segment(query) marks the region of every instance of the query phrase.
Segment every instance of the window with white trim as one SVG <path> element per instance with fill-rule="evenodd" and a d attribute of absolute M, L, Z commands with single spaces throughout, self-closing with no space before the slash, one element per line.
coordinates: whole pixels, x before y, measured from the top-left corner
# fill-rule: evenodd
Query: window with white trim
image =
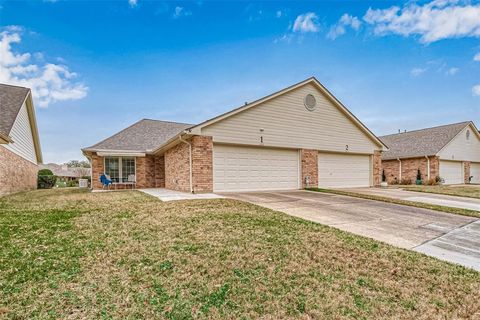
<path fill-rule="evenodd" d="M 118 182 L 122 183 L 125 182 L 129 182 L 129 176 L 135 176 L 135 172 L 136 162 L 134 157 L 105 157 L 104 162 L 105 174 L 110 176 L 111 182 Z"/>

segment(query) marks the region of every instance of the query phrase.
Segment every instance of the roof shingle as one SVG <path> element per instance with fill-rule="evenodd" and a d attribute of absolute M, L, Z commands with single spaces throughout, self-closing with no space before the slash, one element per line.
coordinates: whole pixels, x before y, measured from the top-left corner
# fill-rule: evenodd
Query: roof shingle
<path fill-rule="evenodd" d="M 390 149 L 382 154 L 382 160 L 388 160 L 400 158 L 411 158 L 435 155 L 462 130 L 471 122 L 469 121 L 459 123 L 440 126 L 401 133 L 383 136 L 379 137 Z"/>
<path fill-rule="evenodd" d="M 180 123 L 165 121 L 146 119 L 142 119 L 112 136 L 94 145 L 84 149 L 84 151 L 107 150 L 137 151 L 144 152 L 153 150 L 184 130 L 192 126 L 191 124 Z"/>
<path fill-rule="evenodd" d="M 15 86 L 4 84 L 0 84 L 0 134 L 4 135 L 9 136 L 14 123 L 21 108 L 30 90 L 30 89 L 22 87 Z"/>

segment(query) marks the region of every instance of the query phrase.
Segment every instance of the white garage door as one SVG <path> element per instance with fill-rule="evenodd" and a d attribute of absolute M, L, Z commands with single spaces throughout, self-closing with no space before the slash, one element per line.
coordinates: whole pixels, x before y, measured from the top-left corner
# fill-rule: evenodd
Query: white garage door
<path fill-rule="evenodd" d="M 471 163 L 470 171 L 470 175 L 473 176 L 471 182 L 472 183 L 480 184 L 480 163 Z"/>
<path fill-rule="evenodd" d="M 258 148 L 234 146 L 214 145 L 213 152 L 213 188 L 215 192 L 227 191 L 247 191 L 278 190 L 299 189 L 299 156 L 297 150 L 289 150 Z"/>
<path fill-rule="evenodd" d="M 444 184 L 462 184 L 464 181 L 463 177 L 462 162 L 456 161 L 440 161 L 440 166 L 439 170 L 440 172 L 440 177 L 444 179 L 445 180 Z"/>
<path fill-rule="evenodd" d="M 354 155 L 319 153 L 318 158 L 319 180 L 319 187 L 328 188 L 357 187 L 366 187 L 370 186 L 370 178 L 371 174 L 370 157 L 369 155 Z"/>

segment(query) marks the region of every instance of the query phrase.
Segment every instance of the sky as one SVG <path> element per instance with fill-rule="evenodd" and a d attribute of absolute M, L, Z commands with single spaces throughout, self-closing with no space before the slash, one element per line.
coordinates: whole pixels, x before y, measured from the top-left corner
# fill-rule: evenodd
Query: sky
<path fill-rule="evenodd" d="M 480 1 L 443 0 L 427 1 L 289 1 L 285 2 L 217 1 L 155 1 L 133 0 L 103 1 L 0 1 L 0 82 L 32 88 L 44 161 L 62 163 L 72 159 L 84 159 L 80 149 L 92 145 L 143 118 L 175 121 L 195 124 L 313 76 L 321 82 L 366 125 L 377 135 L 469 120 L 480 126 Z"/>

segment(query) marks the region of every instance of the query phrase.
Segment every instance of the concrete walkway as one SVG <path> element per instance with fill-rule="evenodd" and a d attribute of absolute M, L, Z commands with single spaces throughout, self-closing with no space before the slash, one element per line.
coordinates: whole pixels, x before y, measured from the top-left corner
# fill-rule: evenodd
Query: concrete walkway
<path fill-rule="evenodd" d="M 234 193 L 224 195 L 237 200 L 242 200 L 308 220 L 331 226 L 345 231 L 379 240 L 395 246 L 420 252 L 455 263 L 474 268 L 480 271 L 480 222 L 475 218 L 418 208 L 338 195 L 297 190 L 292 191 L 266 192 Z"/>
<path fill-rule="evenodd" d="M 412 201 L 458 208 L 480 211 L 480 199 L 469 198 L 463 197 L 428 193 L 408 191 L 398 188 L 349 188 L 341 190 L 365 194 L 375 195 L 397 199 Z"/>
<path fill-rule="evenodd" d="M 211 193 L 207 193 L 195 194 L 177 191 L 160 188 L 150 188 L 146 189 L 139 189 L 137 190 L 158 198 L 162 201 L 172 201 L 185 200 L 208 199 L 213 199 L 224 198 L 223 196 Z"/>

